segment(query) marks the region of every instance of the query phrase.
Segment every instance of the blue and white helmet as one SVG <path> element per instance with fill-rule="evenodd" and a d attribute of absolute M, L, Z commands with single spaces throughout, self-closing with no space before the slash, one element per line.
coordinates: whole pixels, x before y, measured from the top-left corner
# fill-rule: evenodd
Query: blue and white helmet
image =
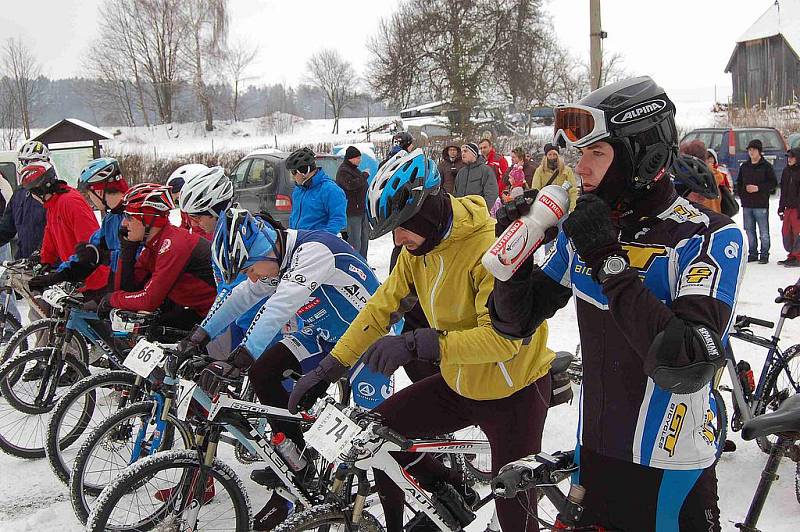
<path fill-rule="evenodd" d="M 270 259 L 269 255 L 274 249 L 277 256 L 277 261 L 282 261 L 275 248 L 278 237 L 277 231 L 267 222 L 250 214 L 247 210 L 236 207 L 232 207 L 225 212 L 217 226 L 212 245 L 212 259 L 220 271 L 225 282 L 230 284 L 236 279 L 243 269 L 247 268 L 259 261 Z"/>
<path fill-rule="evenodd" d="M 100 183 L 109 183 L 121 180 L 122 176 L 121 170 L 117 159 L 106 157 L 92 160 L 87 167 L 82 170 L 78 180 L 78 189 L 84 191 Z"/>
<path fill-rule="evenodd" d="M 410 153 L 400 151 L 380 168 L 367 189 L 367 215 L 371 227 L 370 238 L 375 239 L 391 231 L 408 220 L 418 212 L 427 196 L 437 193 L 440 187 L 441 179 L 436 163 L 424 155 L 421 149 L 417 148 Z"/>

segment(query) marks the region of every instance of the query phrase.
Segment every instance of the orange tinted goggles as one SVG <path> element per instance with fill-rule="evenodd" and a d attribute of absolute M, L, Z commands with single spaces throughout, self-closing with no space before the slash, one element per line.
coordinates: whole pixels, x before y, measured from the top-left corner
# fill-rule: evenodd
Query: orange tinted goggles
<path fill-rule="evenodd" d="M 556 106 L 555 113 L 554 128 L 555 132 L 554 139 L 557 143 L 561 139 L 568 145 L 576 147 L 584 147 L 608 135 L 604 113 L 600 110 L 588 107 L 574 105 L 566 106 Z"/>

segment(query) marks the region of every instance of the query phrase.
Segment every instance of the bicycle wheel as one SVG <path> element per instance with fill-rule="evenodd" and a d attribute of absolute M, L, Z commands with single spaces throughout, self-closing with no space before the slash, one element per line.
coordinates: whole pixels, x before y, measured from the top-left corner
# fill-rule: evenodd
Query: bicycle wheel
<path fill-rule="evenodd" d="M 85 524 L 90 512 L 103 488 L 115 480 L 129 464 L 155 453 L 160 449 L 153 449 L 150 443 L 156 435 L 157 427 L 152 416 L 155 408 L 155 401 L 142 401 L 118 411 L 97 427 L 86 439 L 75 457 L 70 485 L 70 492 L 73 509 L 79 521 Z M 160 450 L 170 450 L 177 444 L 184 449 L 192 449 L 193 439 L 191 430 L 187 425 L 168 414 L 166 426 Z M 133 456 L 136 440 L 141 441 L 141 449 L 138 456 Z"/>
<path fill-rule="evenodd" d="M 327 532 L 347 531 L 370 532 L 383 532 L 384 528 L 380 524 L 377 519 L 366 511 L 362 512 L 361 518 L 357 527 L 353 524 L 351 519 L 352 509 L 342 509 L 336 504 L 322 504 L 294 514 L 277 527 L 273 532 L 295 532 L 317 530 L 323 530 Z"/>
<path fill-rule="evenodd" d="M 723 452 L 728 430 L 728 421 L 727 408 L 723 396 L 719 390 L 715 388 L 712 388 L 712 396 L 717 408 L 717 412 L 715 432 L 717 447 L 715 463 L 716 464 Z"/>
<path fill-rule="evenodd" d="M 76 383 L 56 405 L 52 412 L 47 426 L 45 451 L 47 458 L 55 475 L 65 484 L 69 484 L 73 462 L 78 450 L 85 439 L 97 426 L 117 411 L 119 407 L 138 402 L 142 398 L 131 395 L 136 378 L 136 374 L 126 371 L 116 370 L 90 376 Z"/>
<path fill-rule="evenodd" d="M 37 348 L 15 355 L 0 367 L 0 388 L 2 392 L 0 399 L 0 449 L 9 454 L 22 458 L 42 458 L 46 455 L 44 447 L 47 417 L 59 399 L 68 392 L 68 387 L 61 385 L 70 382 L 74 378 L 82 378 L 89 375 L 89 370 L 82 362 L 69 354 L 63 357 L 63 367 L 59 373 L 53 371 L 46 380 L 45 373 L 34 374 L 35 368 L 47 365 L 53 357 L 53 348 Z M 21 378 L 14 383 L 9 382 L 7 376 L 21 374 Z M 30 379 L 25 379 L 29 371 L 33 373 Z M 42 400 L 38 399 L 41 392 L 43 395 Z"/>
<path fill-rule="evenodd" d="M 492 478 L 492 461 L 491 452 L 478 454 L 463 454 L 463 463 L 466 476 L 471 479 L 482 484 L 488 484 Z M 486 441 L 486 436 L 479 426 L 470 426 L 456 432 L 455 438 L 461 440 L 479 440 Z"/>
<path fill-rule="evenodd" d="M 783 353 L 786 367 L 771 366 L 770 373 L 766 378 L 764 389 L 764 395 L 758 406 L 757 411 L 753 412 L 753 417 L 766 413 L 775 411 L 785 399 L 798 392 L 788 378 L 787 371 L 791 376 L 794 384 L 800 386 L 800 343 L 787 348 Z M 770 453 L 772 446 L 777 440 L 774 435 L 756 439 L 759 448 L 766 453 Z"/>
<path fill-rule="evenodd" d="M 132 465 L 103 490 L 88 520 L 87 531 L 102 532 L 107 530 L 126 531 L 165 530 L 177 530 L 249 532 L 252 519 L 250 502 L 241 480 L 227 464 L 215 459 L 210 466 L 203 466 L 197 451 L 166 451 L 141 460 Z M 213 495 L 207 486 L 199 486 L 198 479 L 202 468 L 213 478 Z M 191 517 L 196 517 L 196 524 L 186 523 Z M 196 499 L 203 501 L 200 505 L 196 504 Z"/>

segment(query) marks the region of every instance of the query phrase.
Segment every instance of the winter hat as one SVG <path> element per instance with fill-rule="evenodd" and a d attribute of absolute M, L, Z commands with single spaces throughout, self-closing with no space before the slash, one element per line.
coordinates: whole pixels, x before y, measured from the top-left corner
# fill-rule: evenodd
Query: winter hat
<path fill-rule="evenodd" d="M 789 150 L 786 154 L 787 157 L 793 157 L 800 161 L 800 147 L 796 147 Z"/>
<path fill-rule="evenodd" d="M 760 154 L 763 150 L 763 145 L 761 140 L 759 139 L 752 139 L 748 144 L 746 149 L 748 149 L 753 148 L 757 150 L 758 150 Z"/>
<path fill-rule="evenodd" d="M 719 164 L 719 162 L 717 154 L 715 150 L 711 148 L 708 148 L 707 151 L 707 155 L 711 155 L 714 159 L 715 164 Z"/>
<path fill-rule="evenodd" d="M 433 250 L 442 240 L 450 228 L 452 217 L 452 206 L 449 195 L 440 189 L 439 193 L 426 197 L 421 206 L 419 211 L 408 220 L 401 224 L 401 227 L 425 238 L 425 242 L 420 247 L 413 251 L 408 252 L 415 256 L 421 256 Z"/>
<path fill-rule="evenodd" d="M 473 153 L 476 158 L 479 157 L 480 153 L 479 146 L 475 143 L 471 142 L 465 144 L 464 147 L 468 150 Z"/>
<path fill-rule="evenodd" d="M 347 150 L 346 148 L 344 159 L 349 160 L 358 157 L 362 155 L 358 148 L 354 146 L 348 146 Z"/>
<path fill-rule="evenodd" d="M 544 147 L 543 152 L 545 155 L 550 152 L 548 151 L 554 150 L 558 153 L 560 153 L 559 147 L 556 145 L 550 143 L 546 143 Z"/>

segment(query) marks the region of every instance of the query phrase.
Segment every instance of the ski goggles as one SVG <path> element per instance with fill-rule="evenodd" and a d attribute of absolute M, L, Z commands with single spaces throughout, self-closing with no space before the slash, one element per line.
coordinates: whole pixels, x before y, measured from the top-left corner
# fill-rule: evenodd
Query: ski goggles
<path fill-rule="evenodd" d="M 607 128 L 605 115 L 602 110 L 578 104 L 572 104 L 566 105 L 562 104 L 555 107 L 554 130 L 554 143 L 559 144 L 563 147 L 569 146 L 579 148 L 585 147 L 608 136 L 609 132 Z"/>

